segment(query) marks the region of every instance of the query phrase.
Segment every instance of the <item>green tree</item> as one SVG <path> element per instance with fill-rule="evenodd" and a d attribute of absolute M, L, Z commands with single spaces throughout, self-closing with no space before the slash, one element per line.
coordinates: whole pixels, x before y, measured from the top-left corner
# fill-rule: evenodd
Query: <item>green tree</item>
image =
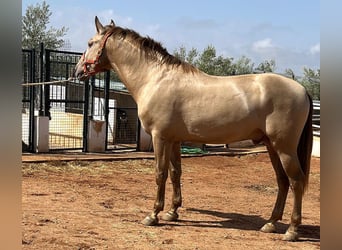
<path fill-rule="evenodd" d="M 185 62 L 186 60 L 186 56 L 187 52 L 185 47 L 184 46 L 180 46 L 179 48 L 174 50 L 173 55 L 181 60 Z"/>
<path fill-rule="evenodd" d="M 222 55 L 218 56 L 216 54 L 216 50 L 213 46 L 209 45 L 208 47 L 204 49 L 202 53 L 200 54 L 199 55 L 195 61 L 195 66 L 197 67 L 208 74 L 213 75 L 218 75 L 222 76 L 235 74 L 234 73 L 234 68 L 232 62 L 233 58 L 228 58 L 221 56 Z"/>
<path fill-rule="evenodd" d="M 216 50 L 213 46 L 209 45 L 206 49 L 204 49 L 195 62 L 195 65 L 201 70 L 207 73 L 207 74 L 214 75 L 215 71 L 214 58 L 215 60 L 216 54 Z"/>
<path fill-rule="evenodd" d="M 234 64 L 234 74 L 236 75 L 249 74 L 253 73 L 254 69 L 254 63 L 252 63 L 251 59 L 250 59 L 245 56 L 243 56 L 237 60 Z"/>
<path fill-rule="evenodd" d="M 225 57 L 221 55 L 219 56 L 216 55 L 216 50 L 213 46 L 209 45 L 200 53 L 194 47 L 188 52 L 184 46 L 180 47 L 173 52 L 174 56 L 178 57 L 180 59 L 193 65 L 208 74 L 213 75 L 219 75 L 223 76 L 228 75 L 235 75 L 248 74 L 253 73 L 254 67 L 254 63 L 248 58 L 244 56 L 240 57 L 235 63 L 233 58 Z"/>
<path fill-rule="evenodd" d="M 193 65 L 195 65 L 195 61 L 198 56 L 199 53 L 198 52 L 195 48 L 193 48 L 187 53 L 186 58 L 185 60 L 189 63 Z"/>
<path fill-rule="evenodd" d="M 41 4 L 31 5 L 27 7 L 26 11 L 25 16 L 22 17 L 22 46 L 25 48 L 32 48 L 39 49 L 40 43 L 44 43 L 45 47 L 51 49 L 55 49 L 59 48 L 63 46 L 65 42 L 62 37 L 66 35 L 68 28 L 64 27 L 58 29 L 51 27 L 48 30 L 49 19 L 52 14 L 47 3 L 44 0 Z"/>
<path fill-rule="evenodd" d="M 286 70 L 285 68 L 285 73 L 284 73 L 287 77 L 297 81 L 298 80 L 296 76 L 295 75 L 294 71 L 292 69 L 288 68 Z"/>
<path fill-rule="evenodd" d="M 274 72 L 276 67 L 276 65 L 275 60 L 271 59 L 273 60 L 265 60 L 259 64 L 257 68 L 255 69 L 258 71 L 265 72 L 263 73 L 270 72 Z"/>
<path fill-rule="evenodd" d="M 179 48 L 174 50 L 173 55 L 181 60 L 185 62 L 187 62 L 195 66 L 196 66 L 196 61 L 198 57 L 199 53 L 198 53 L 197 49 L 193 48 L 189 51 L 188 52 L 184 46 L 180 46 Z"/>
<path fill-rule="evenodd" d="M 303 72 L 303 77 L 300 82 L 307 90 L 310 94 L 314 100 L 320 100 L 320 69 L 316 70 L 312 70 L 314 69 L 304 67 Z"/>

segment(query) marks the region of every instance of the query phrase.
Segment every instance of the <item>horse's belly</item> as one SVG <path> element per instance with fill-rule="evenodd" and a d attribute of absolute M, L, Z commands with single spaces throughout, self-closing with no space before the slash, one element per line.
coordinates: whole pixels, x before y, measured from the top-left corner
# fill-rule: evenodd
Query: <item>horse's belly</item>
<path fill-rule="evenodd" d="M 254 124 L 241 122 L 231 122 L 233 123 L 221 124 L 220 125 L 209 123 L 202 123 L 197 125 L 193 125 L 188 127 L 181 133 L 179 135 L 180 140 L 184 140 L 197 142 L 210 143 L 229 143 L 243 140 L 248 139 L 259 140 L 263 136 L 263 132 Z"/>

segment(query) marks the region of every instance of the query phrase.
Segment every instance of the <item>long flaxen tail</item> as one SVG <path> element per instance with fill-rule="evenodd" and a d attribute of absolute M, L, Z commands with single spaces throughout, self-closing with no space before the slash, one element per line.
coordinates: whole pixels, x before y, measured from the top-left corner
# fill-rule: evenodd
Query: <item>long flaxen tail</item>
<path fill-rule="evenodd" d="M 308 185 L 309 180 L 310 166 L 311 157 L 313 141 L 312 117 L 313 113 L 313 102 L 311 97 L 308 93 L 308 97 L 310 102 L 310 107 L 308 117 L 302 132 L 298 146 L 297 151 L 298 156 L 303 172 L 305 175 L 304 190 L 306 190 Z"/>

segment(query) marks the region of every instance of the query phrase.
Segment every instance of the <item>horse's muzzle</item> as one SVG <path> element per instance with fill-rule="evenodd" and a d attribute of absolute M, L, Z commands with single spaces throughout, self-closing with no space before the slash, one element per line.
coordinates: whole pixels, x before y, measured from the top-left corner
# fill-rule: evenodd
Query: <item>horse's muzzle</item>
<path fill-rule="evenodd" d="M 89 77 L 86 73 L 85 71 L 84 73 L 84 66 L 82 64 L 84 63 L 78 63 L 75 68 L 74 71 L 73 76 L 80 80 L 80 81 L 84 81 L 88 79 Z"/>

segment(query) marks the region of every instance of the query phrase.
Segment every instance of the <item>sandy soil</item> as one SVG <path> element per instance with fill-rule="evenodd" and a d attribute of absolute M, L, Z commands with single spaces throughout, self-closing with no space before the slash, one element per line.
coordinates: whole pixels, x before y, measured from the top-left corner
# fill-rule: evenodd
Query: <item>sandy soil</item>
<path fill-rule="evenodd" d="M 212 156 L 189 158 L 183 159 L 182 191 L 183 195 L 183 207 L 179 209 L 180 219 L 176 222 L 162 222 L 157 227 L 145 227 L 140 222 L 152 209 L 155 196 L 154 164 L 153 160 L 56 162 L 44 163 L 24 163 L 22 183 L 22 245 L 23 249 L 196 249 L 320 249 L 320 158 L 313 158 L 311 172 L 309 189 L 304 198 L 303 207 L 303 224 L 300 228 L 300 240 L 296 242 L 285 242 L 281 240 L 289 222 L 292 208 L 292 193 L 290 192 L 285 210 L 283 221 L 278 223 L 278 232 L 269 235 L 258 231 L 270 216 L 276 197 L 277 187 L 274 173 L 267 154 L 262 153 L 238 157 Z M 166 195 L 166 210 L 170 205 L 171 185 L 168 179 Z"/>

